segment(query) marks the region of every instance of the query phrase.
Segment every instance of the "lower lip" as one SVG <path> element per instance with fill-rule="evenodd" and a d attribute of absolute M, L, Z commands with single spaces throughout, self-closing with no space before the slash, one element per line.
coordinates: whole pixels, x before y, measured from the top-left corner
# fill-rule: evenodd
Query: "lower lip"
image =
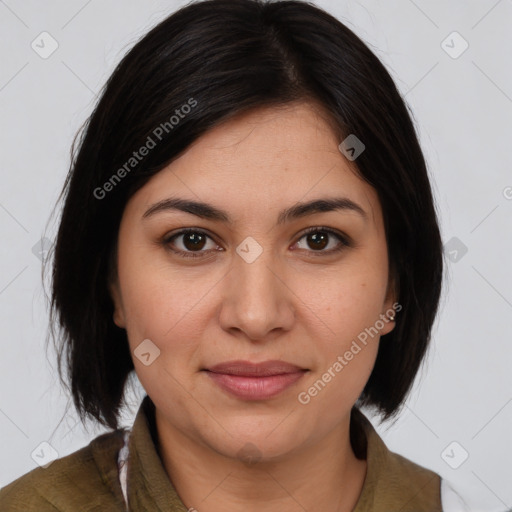
<path fill-rule="evenodd" d="M 279 394 L 299 380 L 304 375 L 305 371 L 261 377 L 249 377 L 218 373 L 207 371 L 207 375 L 218 385 L 224 390 L 239 398 L 247 400 L 262 400 L 271 398 Z"/>

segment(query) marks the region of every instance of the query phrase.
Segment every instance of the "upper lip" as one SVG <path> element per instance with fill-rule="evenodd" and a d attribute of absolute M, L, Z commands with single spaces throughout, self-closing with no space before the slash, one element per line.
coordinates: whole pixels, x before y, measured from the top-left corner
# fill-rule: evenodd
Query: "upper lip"
<path fill-rule="evenodd" d="M 251 377 L 258 377 L 294 373 L 306 370 L 293 364 L 279 360 L 270 360 L 258 363 L 254 363 L 242 360 L 234 360 L 232 361 L 223 362 L 207 368 L 206 370 L 217 373 Z"/>

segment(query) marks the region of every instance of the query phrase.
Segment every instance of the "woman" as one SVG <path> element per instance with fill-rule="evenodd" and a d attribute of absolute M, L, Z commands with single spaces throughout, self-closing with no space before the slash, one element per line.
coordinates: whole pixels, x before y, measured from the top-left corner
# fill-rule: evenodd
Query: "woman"
<path fill-rule="evenodd" d="M 72 398 L 83 420 L 90 418 L 112 429 L 80 450 L 19 478 L 0 492 L 0 510 L 47 511 L 118 510 L 207 511 L 422 511 L 461 510 L 457 497 L 437 474 L 389 451 L 360 409 L 362 405 L 377 410 L 385 421 L 398 414 L 427 351 L 441 290 L 443 265 L 442 244 L 426 166 L 409 113 L 388 72 L 366 45 L 344 25 L 314 5 L 296 1 L 210 0 L 185 6 L 150 31 L 122 60 L 107 83 L 99 103 L 85 127 L 64 188 L 65 202 L 53 258 L 52 319 L 59 320 L 59 363 L 67 362 Z M 133 369 L 147 392 L 131 430 L 117 428 L 127 380 Z"/>

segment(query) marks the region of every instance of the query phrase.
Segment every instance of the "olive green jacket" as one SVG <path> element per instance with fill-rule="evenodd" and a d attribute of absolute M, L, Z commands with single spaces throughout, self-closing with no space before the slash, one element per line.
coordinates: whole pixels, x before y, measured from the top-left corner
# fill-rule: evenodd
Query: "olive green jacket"
<path fill-rule="evenodd" d="M 56 460 L 45 468 L 39 467 L 24 475 L 0 490 L 0 512 L 76 512 L 123 511 L 127 510 L 119 478 L 118 455 L 123 445 L 124 430 L 118 430 L 97 437 L 87 446 L 69 455 Z M 353 408 L 350 438 L 357 456 L 367 456 L 367 473 L 361 495 L 353 512 L 442 512 L 441 503 L 440 476 L 388 450 L 370 422 L 360 411 Z M 136 416 L 128 443 L 129 453 L 127 475 L 127 492 L 130 511 L 188 512 L 188 508 L 184 505 L 167 475 L 158 453 L 154 420 L 154 405 L 146 395 Z"/>

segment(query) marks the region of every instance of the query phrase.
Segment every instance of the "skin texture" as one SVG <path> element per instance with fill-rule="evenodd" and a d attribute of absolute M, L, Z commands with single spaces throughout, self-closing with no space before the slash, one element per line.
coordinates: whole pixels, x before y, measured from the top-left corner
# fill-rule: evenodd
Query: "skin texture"
<path fill-rule="evenodd" d="M 130 199 L 123 214 L 118 237 L 118 280 L 110 288 L 115 305 L 114 322 L 127 330 L 136 373 L 155 405 L 160 457 L 184 504 L 200 511 L 352 511 L 360 494 L 366 473 L 366 462 L 356 459 L 349 441 L 350 410 L 362 391 L 373 369 L 380 340 L 376 334 L 306 405 L 298 402 L 298 394 L 309 389 L 349 348 L 358 335 L 389 311 L 396 298 L 389 280 L 387 246 L 380 203 L 376 191 L 354 173 L 354 165 L 337 149 L 340 142 L 318 106 L 312 103 L 297 103 L 281 107 L 259 109 L 240 115 L 212 129 L 154 177 Z M 256 362 L 279 358 L 308 370 L 296 383 L 271 399 L 250 401 L 234 397 L 218 387 L 201 369 L 234 358 Z M 367 219 L 350 210 L 320 212 L 277 225 L 278 212 L 299 202 L 334 196 L 348 197 L 367 211 Z M 152 205 L 171 196 L 206 202 L 228 212 L 233 224 L 211 220 L 173 209 L 142 218 L 145 211 Z M 352 238 L 353 245 L 328 255 L 328 251 L 343 243 L 331 234 L 324 246 L 302 234 L 306 228 L 324 226 Z M 251 264 L 238 255 L 235 249 L 250 235 L 264 250 Z M 132 352 L 147 338 L 161 351 L 158 357 L 146 367 Z M 196 228 L 208 233 L 202 245 L 194 245 L 185 234 L 164 245 L 166 238 L 184 228 Z M 169 247 L 195 254 L 202 251 L 197 259 L 174 254 Z M 392 330 L 395 322 L 385 321 L 380 336 Z M 251 452 L 259 462 L 246 462 Z"/>

